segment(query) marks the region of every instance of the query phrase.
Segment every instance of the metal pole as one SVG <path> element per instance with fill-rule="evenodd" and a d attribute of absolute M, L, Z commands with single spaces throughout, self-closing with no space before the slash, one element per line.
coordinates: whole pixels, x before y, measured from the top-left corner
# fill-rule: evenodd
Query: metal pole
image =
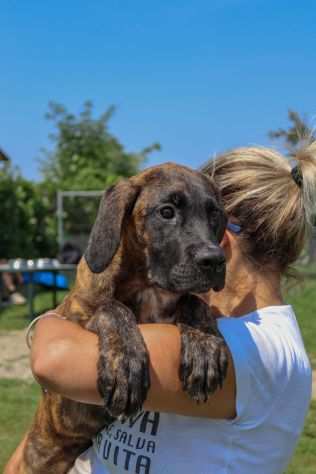
<path fill-rule="evenodd" d="M 64 226 L 63 217 L 64 219 L 63 212 L 63 201 L 64 197 L 85 197 L 89 198 L 96 197 L 101 197 L 104 191 L 57 191 L 57 216 L 58 226 L 57 237 L 59 250 L 61 250 L 64 243 Z"/>
<path fill-rule="evenodd" d="M 57 306 L 57 276 L 58 272 L 59 271 L 55 270 L 51 273 L 53 273 L 53 308 L 56 308 Z"/>
<path fill-rule="evenodd" d="M 33 272 L 29 272 L 29 278 L 27 292 L 27 298 L 29 310 L 29 316 L 30 320 L 33 320 L 34 318 L 34 289 Z"/>
<path fill-rule="evenodd" d="M 61 191 L 57 191 L 57 209 L 58 229 L 58 245 L 60 251 L 62 247 L 64 242 L 63 227 L 63 192 Z"/>

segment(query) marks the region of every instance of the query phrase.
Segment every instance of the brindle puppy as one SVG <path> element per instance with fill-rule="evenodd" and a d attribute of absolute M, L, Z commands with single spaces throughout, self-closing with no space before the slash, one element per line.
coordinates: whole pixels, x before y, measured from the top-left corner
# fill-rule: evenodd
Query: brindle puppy
<path fill-rule="evenodd" d="M 149 169 L 107 190 L 103 196 L 85 255 L 79 264 L 75 286 L 58 309 L 59 313 L 99 335 L 98 389 L 105 402 L 105 409 L 71 401 L 51 392 L 44 393 L 27 440 L 21 474 L 64 474 L 69 470 L 75 459 L 90 443 L 90 439 L 115 417 L 132 415 L 142 408 L 150 384 L 147 350 L 137 326 L 139 322 L 166 322 L 178 324 L 181 332 L 182 348 L 180 374 L 184 389 L 195 401 L 205 401 L 212 392 L 221 385 L 226 374 L 227 362 L 225 345 L 216 327 L 208 306 L 191 293 L 203 293 L 212 288 L 219 290 L 223 288 L 225 276 L 225 260 L 219 245 L 227 223 L 219 196 L 212 182 L 202 174 L 174 164 L 167 164 Z"/>

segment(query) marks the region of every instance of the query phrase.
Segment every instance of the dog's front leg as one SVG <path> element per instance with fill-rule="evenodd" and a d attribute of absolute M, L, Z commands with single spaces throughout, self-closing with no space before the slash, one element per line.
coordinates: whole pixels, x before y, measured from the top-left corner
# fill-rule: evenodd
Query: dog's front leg
<path fill-rule="evenodd" d="M 182 297 L 179 302 L 177 308 L 177 322 L 181 335 L 181 360 L 179 374 L 184 390 L 187 391 L 191 398 L 198 402 L 205 402 L 212 393 L 218 388 L 222 386 L 227 370 L 227 358 L 226 345 L 224 340 L 217 328 L 216 320 L 212 315 L 209 306 L 196 296 L 189 294 Z"/>
<path fill-rule="evenodd" d="M 106 410 L 112 417 L 128 417 L 136 413 L 141 409 L 146 397 L 150 385 L 149 366 L 149 358 L 143 338 L 137 326 L 135 317 L 132 311 L 117 300 L 108 299 L 97 311 L 86 328 L 97 333 L 99 338 L 98 382 L 98 391 L 104 400 Z"/>

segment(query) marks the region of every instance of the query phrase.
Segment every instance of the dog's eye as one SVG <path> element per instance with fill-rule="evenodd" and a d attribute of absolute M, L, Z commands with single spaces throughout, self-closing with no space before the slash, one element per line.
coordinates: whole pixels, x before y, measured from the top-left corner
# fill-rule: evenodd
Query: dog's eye
<path fill-rule="evenodd" d="M 220 215 L 220 211 L 215 209 L 213 209 L 210 213 L 209 215 L 212 220 L 214 220 L 218 219 Z"/>
<path fill-rule="evenodd" d="M 173 208 L 174 207 L 169 206 L 165 206 L 161 208 L 160 211 L 161 216 L 165 219 L 171 219 L 175 216 L 175 212 Z"/>

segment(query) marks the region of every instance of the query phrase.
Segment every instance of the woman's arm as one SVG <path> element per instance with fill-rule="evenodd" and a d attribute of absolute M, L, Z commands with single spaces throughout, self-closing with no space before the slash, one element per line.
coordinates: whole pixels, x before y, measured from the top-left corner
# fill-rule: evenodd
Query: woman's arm
<path fill-rule="evenodd" d="M 41 385 L 59 393 L 68 398 L 82 402 L 102 405 L 103 401 L 98 392 L 96 382 L 97 378 L 98 338 L 94 333 L 83 329 L 78 325 L 68 321 L 50 318 L 44 318 L 37 323 L 32 344 L 31 362 L 34 375 Z M 150 364 L 151 386 L 144 408 L 148 410 L 177 413 L 182 415 L 226 419 L 235 418 L 236 394 L 235 376 L 232 360 L 229 355 L 228 373 L 222 389 L 218 390 L 209 398 L 208 402 L 199 404 L 193 402 L 183 390 L 179 379 L 180 349 L 180 333 L 176 326 L 168 324 L 147 324 L 139 326 L 150 356 Z"/>

